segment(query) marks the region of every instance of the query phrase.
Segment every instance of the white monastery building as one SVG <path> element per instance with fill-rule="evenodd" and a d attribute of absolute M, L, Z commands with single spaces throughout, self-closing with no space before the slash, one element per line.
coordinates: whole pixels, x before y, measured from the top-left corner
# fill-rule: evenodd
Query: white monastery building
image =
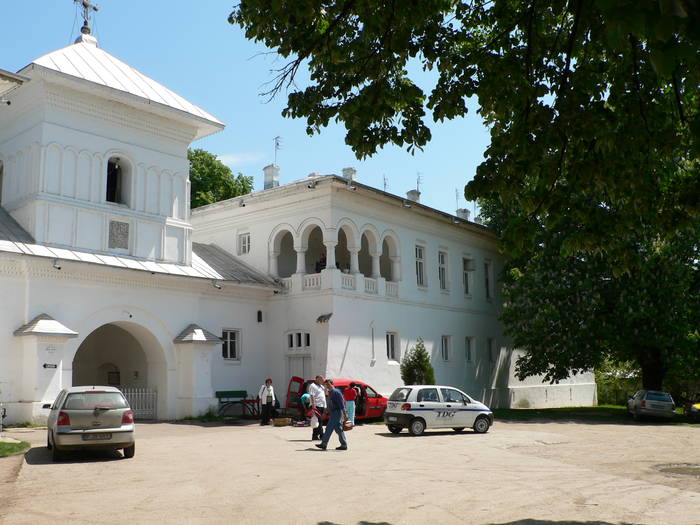
<path fill-rule="evenodd" d="M 47 415 L 41 404 L 51 402 L 62 387 L 85 384 L 113 384 L 156 400 L 151 407 L 137 407 L 144 418 L 172 419 L 201 414 L 216 405 L 215 390 L 246 390 L 253 394 L 269 375 L 283 398 L 291 375 L 360 378 L 385 395 L 401 384 L 399 363 L 420 337 L 432 356 L 438 383 L 457 386 L 494 407 L 594 405 L 597 393 L 591 373 L 554 386 L 534 378 L 522 383 L 513 377 L 516 352 L 510 349 L 498 319 L 502 303 L 497 280 L 502 265 L 493 231 L 469 220 L 465 209 L 455 217 L 420 204 L 416 190 L 404 198 L 360 184 L 353 169 L 345 168 L 341 176 L 316 174 L 280 187 L 278 166 L 264 168 L 265 190 L 190 211 L 187 149 L 192 142 L 224 128 L 218 119 L 101 49 L 87 30 L 74 44 L 36 59 L 16 74 L 0 71 L 0 328 L 0 404 L 7 412 L 6 422 L 41 421 Z"/>

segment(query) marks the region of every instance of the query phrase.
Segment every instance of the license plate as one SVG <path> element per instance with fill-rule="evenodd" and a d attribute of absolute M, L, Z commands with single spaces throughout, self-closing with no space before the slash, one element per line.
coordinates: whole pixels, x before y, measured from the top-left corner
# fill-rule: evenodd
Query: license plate
<path fill-rule="evenodd" d="M 107 440 L 112 438 L 112 434 L 110 433 L 86 433 L 82 435 L 82 440 L 88 441 L 101 440 Z"/>
<path fill-rule="evenodd" d="M 396 421 L 397 419 L 397 418 L 393 416 L 389 416 L 387 417 L 388 421 Z"/>

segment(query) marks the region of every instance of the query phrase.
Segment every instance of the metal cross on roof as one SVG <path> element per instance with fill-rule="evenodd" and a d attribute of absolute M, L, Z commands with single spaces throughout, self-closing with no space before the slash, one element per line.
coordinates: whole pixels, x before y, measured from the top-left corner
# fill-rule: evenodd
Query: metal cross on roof
<path fill-rule="evenodd" d="M 90 0 L 73 0 L 75 3 L 80 4 L 83 12 L 82 15 L 84 22 L 81 31 L 84 34 L 90 34 L 91 32 L 89 25 L 89 18 L 91 10 L 96 12 L 99 10 L 99 6 L 91 3 Z"/>

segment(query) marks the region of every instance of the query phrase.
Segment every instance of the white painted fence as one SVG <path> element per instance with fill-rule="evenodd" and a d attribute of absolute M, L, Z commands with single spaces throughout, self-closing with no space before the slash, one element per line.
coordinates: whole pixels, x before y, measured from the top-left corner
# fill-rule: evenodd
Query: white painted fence
<path fill-rule="evenodd" d="M 134 419 L 156 419 L 157 415 L 157 391 L 154 389 L 139 387 L 119 387 L 128 401 L 131 408 L 134 414 Z"/>

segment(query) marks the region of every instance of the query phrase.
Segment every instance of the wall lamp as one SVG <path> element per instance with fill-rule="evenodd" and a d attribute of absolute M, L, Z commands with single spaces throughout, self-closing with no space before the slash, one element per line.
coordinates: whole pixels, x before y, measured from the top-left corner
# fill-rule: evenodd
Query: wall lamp
<path fill-rule="evenodd" d="M 317 184 L 317 182 L 316 181 L 312 181 L 307 184 L 307 188 L 312 189 L 316 188 Z"/>
<path fill-rule="evenodd" d="M 406 208 L 411 208 L 412 206 L 409 202 L 405 201 L 403 201 L 403 207 Z"/>
<path fill-rule="evenodd" d="M 245 201 L 241 200 L 240 202 L 239 200 L 239 207 L 244 207 L 246 206 Z"/>
<path fill-rule="evenodd" d="M 222 288 L 221 284 L 219 284 L 217 280 L 212 280 L 211 282 L 212 286 L 218 290 L 221 290 Z"/>
<path fill-rule="evenodd" d="M 57 270 L 61 270 L 62 268 L 60 264 L 58 259 L 54 259 L 52 264 L 53 268 Z"/>

